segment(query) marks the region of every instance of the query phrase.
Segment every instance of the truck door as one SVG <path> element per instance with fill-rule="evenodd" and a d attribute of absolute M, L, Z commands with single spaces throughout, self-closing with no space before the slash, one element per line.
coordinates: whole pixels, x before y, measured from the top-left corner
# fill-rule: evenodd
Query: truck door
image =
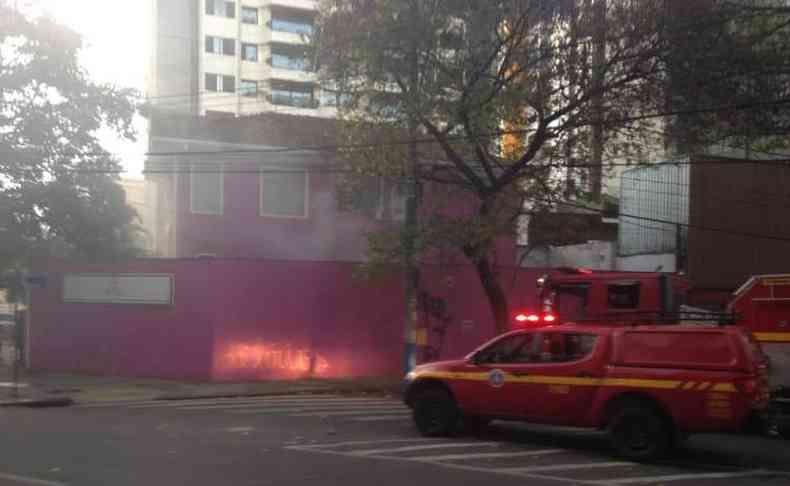
<path fill-rule="evenodd" d="M 603 351 L 602 338 L 593 332 L 563 331 L 559 330 L 543 331 L 536 337 L 536 353 L 522 356 L 523 363 L 507 365 L 506 370 L 512 376 L 511 385 L 502 389 L 501 399 L 505 405 L 505 413 L 510 416 L 526 418 L 531 421 L 565 425 L 582 425 L 603 377 Z"/>
<path fill-rule="evenodd" d="M 464 410 L 475 414 L 496 416 L 507 415 L 511 408 L 510 403 L 517 387 L 521 385 L 517 384 L 519 363 L 535 354 L 537 339 L 537 334 L 533 332 L 523 332 L 502 338 L 479 352 L 475 357 L 473 365 L 475 373 L 480 374 L 484 379 L 465 382 L 462 396 L 457 398 Z M 531 400 L 526 400 L 524 406 L 528 406 Z"/>

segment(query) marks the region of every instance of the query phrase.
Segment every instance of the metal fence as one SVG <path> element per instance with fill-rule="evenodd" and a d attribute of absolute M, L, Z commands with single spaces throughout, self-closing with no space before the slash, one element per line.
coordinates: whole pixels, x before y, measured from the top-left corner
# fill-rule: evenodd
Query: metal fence
<path fill-rule="evenodd" d="M 676 253 L 678 249 L 678 242 L 684 250 L 687 236 L 687 225 L 689 221 L 689 165 L 688 158 L 684 158 L 636 168 L 624 172 L 622 176 L 620 207 L 619 252 L 620 256 L 629 256 L 649 254 Z"/>

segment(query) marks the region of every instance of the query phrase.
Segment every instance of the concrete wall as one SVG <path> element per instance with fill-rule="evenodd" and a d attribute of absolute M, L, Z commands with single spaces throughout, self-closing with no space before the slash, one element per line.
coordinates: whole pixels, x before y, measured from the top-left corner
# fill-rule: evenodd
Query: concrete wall
<path fill-rule="evenodd" d="M 606 241 L 591 241 L 584 244 L 564 246 L 560 247 L 540 248 L 532 250 L 527 257 L 523 259 L 523 266 L 528 267 L 583 267 L 595 270 L 607 271 L 616 270 L 616 242 Z"/>
<path fill-rule="evenodd" d="M 677 271 L 675 263 L 676 259 L 674 254 L 650 254 L 617 258 L 617 271 L 643 271 L 652 272 L 658 269 L 663 272 L 673 272 Z"/>
<path fill-rule="evenodd" d="M 379 283 L 363 283 L 353 278 L 354 264 L 347 263 L 278 262 L 255 260 L 143 260 L 123 265 L 70 265 L 58 263 L 38 264 L 36 270 L 48 276 L 47 288 L 33 290 L 30 332 L 30 356 L 32 369 L 114 375 L 225 381 L 304 377 L 313 358 L 315 375 L 329 377 L 399 375 L 402 368 L 404 299 L 399 276 Z M 446 302 L 449 316 L 446 326 L 422 314 L 419 322 L 435 359 L 460 358 L 495 333 L 489 307 L 471 266 L 425 266 L 422 275 L 424 290 Z M 173 274 L 175 278 L 174 305 L 159 307 L 146 305 L 65 303 L 62 299 L 63 274 L 88 273 L 116 274 L 135 273 Z M 500 277 L 514 308 L 534 306 L 536 277 L 544 270 L 515 269 L 501 269 Z"/>

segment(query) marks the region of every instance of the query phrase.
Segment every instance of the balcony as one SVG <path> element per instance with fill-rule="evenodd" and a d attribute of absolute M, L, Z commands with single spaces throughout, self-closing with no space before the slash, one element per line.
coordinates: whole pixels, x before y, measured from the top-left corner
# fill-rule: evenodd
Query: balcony
<path fill-rule="evenodd" d="M 309 40 L 309 38 L 303 34 L 283 31 L 271 30 L 271 42 L 275 43 L 293 45 L 305 45 Z"/>
<path fill-rule="evenodd" d="M 270 0 L 268 4 L 272 7 L 278 7 L 290 9 L 294 9 L 308 11 L 313 12 L 317 11 L 318 4 L 318 0 Z"/>

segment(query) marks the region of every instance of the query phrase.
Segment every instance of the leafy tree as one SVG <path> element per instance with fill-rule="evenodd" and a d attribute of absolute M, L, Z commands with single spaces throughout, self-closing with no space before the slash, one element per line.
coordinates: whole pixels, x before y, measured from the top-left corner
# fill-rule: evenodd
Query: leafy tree
<path fill-rule="evenodd" d="M 78 34 L 48 18 L 28 19 L 13 9 L 0 4 L 0 269 L 23 265 L 28 257 L 41 254 L 84 259 L 128 258 L 139 253 L 133 244 L 136 230 L 135 213 L 126 203 L 123 189 L 117 184 L 118 161 L 102 148 L 96 133 L 103 127 L 110 127 L 120 136 L 133 140 L 132 116 L 134 112 L 133 91 L 94 83 L 79 65 L 78 58 L 82 43 Z"/>
<path fill-rule="evenodd" d="M 668 13 L 675 21 L 665 31 L 671 46 L 664 59 L 667 69 L 667 103 L 671 110 L 682 113 L 667 120 L 667 139 L 677 152 L 697 151 L 712 144 L 747 148 L 787 148 L 787 136 L 790 132 L 790 113 L 787 102 L 790 98 L 790 63 L 787 54 L 790 43 L 790 8 L 784 0 L 701 0 L 694 2 L 667 2 Z M 687 29 L 688 24 L 699 23 L 701 18 L 705 28 Z M 709 112 L 706 107 L 733 107 Z"/>
<path fill-rule="evenodd" d="M 434 256 L 437 250 L 457 250 L 473 263 L 489 301 L 499 331 L 507 328 L 508 310 L 507 297 L 497 278 L 495 247 L 498 237 L 513 234 L 516 219 L 525 212 L 540 212 L 569 191 L 565 179 L 569 149 L 581 163 L 590 151 L 590 126 L 605 123 L 621 142 L 633 146 L 645 132 L 640 122 L 623 121 L 637 113 L 638 101 L 655 96 L 661 77 L 660 57 L 665 41 L 655 33 L 661 29 L 660 1 L 643 1 L 637 9 L 628 2 L 612 2 L 607 11 L 604 60 L 594 65 L 592 51 L 594 34 L 601 31 L 595 15 L 595 3 L 564 0 L 405 0 L 324 0 L 315 45 L 325 86 L 338 90 L 342 114 L 349 123 L 346 136 L 351 144 L 370 144 L 372 148 L 349 150 L 341 155 L 347 169 L 342 185 L 358 189 L 361 180 L 378 176 L 394 182 L 408 180 L 412 161 L 417 158 L 423 197 L 418 225 L 411 230 L 421 259 Z M 371 262 L 395 264 L 402 260 L 404 236 L 391 229 L 371 235 Z M 387 145 L 388 140 L 423 139 L 431 143 Z"/>

